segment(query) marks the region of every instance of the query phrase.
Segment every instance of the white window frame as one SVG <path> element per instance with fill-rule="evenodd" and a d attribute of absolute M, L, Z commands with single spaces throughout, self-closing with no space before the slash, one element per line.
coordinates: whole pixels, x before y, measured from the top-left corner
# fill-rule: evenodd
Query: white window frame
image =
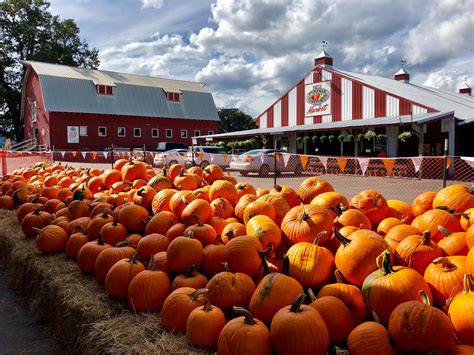
<path fill-rule="evenodd" d="M 181 129 L 181 138 L 183 139 L 187 139 L 188 137 L 188 130 L 186 129 Z"/>
<path fill-rule="evenodd" d="M 159 138 L 159 129 L 157 128 L 152 128 L 151 132 L 152 138 Z M 154 135 L 154 133 L 156 130 L 156 135 Z"/>
<path fill-rule="evenodd" d="M 166 129 L 166 138 L 173 138 L 173 129 Z M 169 133 L 171 134 L 168 134 Z"/>
<path fill-rule="evenodd" d="M 107 127 L 105 126 L 98 126 L 98 136 L 101 137 L 107 137 Z M 102 127 L 104 130 L 105 128 L 105 133 L 103 134 L 102 135 L 100 131 Z"/>
<path fill-rule="evenodd" d="M 195 138 L 196 136 L 200 136 L 201 134 L 200 130 L 194 130 L 194 134 Z"/>
<path fill-rule="evenodd" d="M 212 130 L 208 130 L 208 134 L 207 132 L 208 135 L 213 135 L 214 133 L 214 131 Z"/>
<path fill-rule="evenodd" d="M 126 137 L 126 127 L 117 127 L 117 136 L 120 137 Z M 124 131 L 123 135 L 120 134 L 120 129 L 123 129 Z"/>
<path fill-rule="evenodd" d="M 141 128 L 133 128 L 133 136 L 136 137 L 141 137 Z M 137 136 L 136 131 L 137 129 L 139 133 Z"/>
<path fill-rule="evenodd" d="M 79 129 L 79 135 L 81 136 L 85 136 L 89 135 L 87 133 L 88 126 L 80 126 Z"/>

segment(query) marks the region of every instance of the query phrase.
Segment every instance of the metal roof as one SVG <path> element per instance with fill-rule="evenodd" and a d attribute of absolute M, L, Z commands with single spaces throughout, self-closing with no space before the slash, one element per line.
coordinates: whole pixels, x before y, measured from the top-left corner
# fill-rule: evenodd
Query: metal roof
<path fill-rule="evenodd" d="M 262 128 L 249 130 L 193 137 L 194 138 L 205 138 L 209 137 L 216 138 L 222 138 L 245 137 L 261 135 L 274 135 L 290 133 L 297 133 L 311 131 L 319 131 L 336 130 L 346 128 L 375 127 L 380 126 L 390 126 L 403 125 L 413 123 L 422 124 L 448 117 L 453 117 L 453 111 L 446 112 L 440 112 L 421 114 L 412 116 L 408 115 L 365 119 L 361 119 L 314 124 L 310 124 L 295 126 L 291 126 L 267 128 Z"/>
<path fill-rule="evenodd" d="M 464 94 L 460 94 L 455 92 L 451 92 L 440 89 L 422 86 L 411 83 L 406 83 L 391 79 L 382 77 L 364 74 L 350 72 L 334 69 L 330 70 L 371 86 L 414 102 L 437 110 L 441 112 L 445 112 L 454 110 L 454 117 L 462 120 L 474 117 L 474 97 Z"/>
<path fill-rule="evenodd" d="M 400 68 L 400 70 L 393 75 L 396 75 L 409 74 L 404 68 Z"/>
<path fill-rule="evenodd" d="M 51 112 L 69 112 L 137 116 L 188 119 L 195 119 L 219 121 L 217 110 L 212 95 L 202 84 L 182 81 L 108 72 L 76 68 L 58 65 L 59 69 L 54 69 L 56 65 L 44 63 L 30 62 L 24 62 L 26 66 L 30 66 L 38 73 L 46 111 Z M 96 89 L 97 83 L 114 86 L 114 95 L 98 95 Z M 168 91 L 182 93 L 181 101 L 168 101 L 164 93 Z"/>
<path fill-rule="evenodd" d="M 329 54 L 323 49 L 319 55 L 314 58 L 317 59 L 318 59 L 327 57 L 332 58 L 330 54 Z"/>

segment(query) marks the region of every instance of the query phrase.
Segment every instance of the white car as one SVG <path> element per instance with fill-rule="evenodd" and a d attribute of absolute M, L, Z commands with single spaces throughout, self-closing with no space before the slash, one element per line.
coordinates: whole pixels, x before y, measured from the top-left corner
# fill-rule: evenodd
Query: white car
<path fill-rule="evenodd" d="M 154 165 L 158 167 L 166 167 L 176 163 L 184 165 L 186 157 L 187 150 L 179 148 L 180 149 L 174 149 L 164 152 L 156 154 L 154 158 Z"/>
<path fill-rule="evenodd" d="M 233 156 L 227 154 L 226 150 L 222 147 L 208 146 L 189 146 L 186 158 L 185 165 L 187 167 L 194 165 L 198 165 L 203 169 L 210 164 L 216 164 L 220 166 L 224 169 L 228 167 Z M 193 156 L 194 158 L 194 164 L 193 163 Z"/>
<path fill-rule="evenodd" d="M 297 155 L 289 154 L 274 150 L 275 149 L 255 149 L 247 152 L 235 157 L 230 164 L 230 169 L 233 170 L 239 171 L 242 176 L 246 176 L 250 173 L 256 173 L 260 176 L 266 176 L 271 172 L 275 172 L 275 166 L 276 164 L 277 174 L 284 172 L 293 172 L 298 176 L 303 170 L 301 163 Z M 275 153 L 281 154 L 278 158 L 275 162 Z M 282 154 L 285 154 L 286 159 L 284 159 Z"/>

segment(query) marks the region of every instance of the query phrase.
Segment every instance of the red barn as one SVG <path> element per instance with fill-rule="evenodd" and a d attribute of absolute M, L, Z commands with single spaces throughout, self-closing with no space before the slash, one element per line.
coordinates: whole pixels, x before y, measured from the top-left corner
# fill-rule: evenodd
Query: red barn
<path fill-rule="evenodd" d="M 38 144 L 59 149 L 86 150 L 98 150 L 111 146 L 132 148 L 137 147 L 156 148 L 158 142 L 177 142 L 191 145 L 191 137 L 217 133 L 219 119 L 212 95 L 202 83 L 87 69 L 25 60 L 26 73 L 23 85 L 21 114 L 24 124 L 24 139 L 37 138 Z"/>
<path fill-rule="evenodd" d="M 333 59 L 323 50 L 321 54 L 315 58 L 314 67 L 301 79 L 256 118 L 259 128 L 254 130 L 213 135 L 215 139 L 234 139 L 235 137 L 266 136 L 271 144 L 278 148 L 286 146 L 290 152 L 337 155 L 341 153 L 341 144 L 345 155 L 374 155 L 383 150 L 390 156 L 401 156 L 416 155 L 420 152 L 425 155 L 443 155 L 444 139 L 449 138 L 449 155 L 474 155 L 474 148 L 470 141 L 474 132 L 474 99 L 471 95 L 471 89 L 466 85 L 457 93 L 410 83 L 410 75 L 402 68 L 391 78 L 343 71 L 333 67 Z M 357 142 L 357 137 L 368 132 L 376 133 L 376 138 L 369 144 L 365 141 Z M 317 144 L 320 136 L 332 136 L 333 144 Z M 404 141 L 400 141 L 399 135 L 404 132 L 414 133 Z M 310 137 L 306 140 L 297 138 Z M 334 137 L 342 139 L 334 141 Z"/>

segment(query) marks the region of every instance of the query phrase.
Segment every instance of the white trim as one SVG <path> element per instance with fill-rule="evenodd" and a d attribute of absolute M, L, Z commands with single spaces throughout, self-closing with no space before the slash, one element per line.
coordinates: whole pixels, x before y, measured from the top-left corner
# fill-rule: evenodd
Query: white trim
<path fill-rule="evenodd" d="M 367 119 L 368 118 L 374 118 L 375 116 L 375 91 L 372 89 L 365 86 L 363 86 L 363 118 Z"/>
<path fill-rule="evenodd" d="M 105 126 L 98 126 L 98 136 L 101 137 L 107 137 L 107 127 Z M 101 134 L 100 132 L 101 128 L 105 129 L 105 134 Z"/>
<path fill-rule="evenodd" d="M 279 100 L 274 106 L 274 127 L 280 127 L 282 126 L 281 121 L 282 123 L 281 116 L 281 100 Z"/>
<path fill-rule="evenodd" d="M 341 120 L 352 120 L 352 114 L 353 110 L 352 105 L 352 81 L 344 78 L 341 78 L 341 116 L 342 114 Z"/>
<path fill-rule="evenodd" d="M 133 128 L 133 136 L 136 137 L 141 137 L 141 128 Z M 136 131 L 137 129 L 139 133 L 137 136 Z"/>
<path fill-rule="evenodd" d="M 166 134 L 166 138 L 173 138 L 173 129 L 166 129 L 165 134 Z M 171 133 L 170 135 L 167 133 Z"/>
<path fill-rule="evenodd" d="M 188 137 L 188 130 L 186 129 L 181 129 L 181 133 L 180 134 L 182 139 L 187 139 Z M 184 132 L 184 136 L 183 134 Z"/>
<path fill-rule="evenodd" d="M 267 112 L 263 113 L 260 117 L 259 124 L 259 128 L 266 128 L 268 127 L 267 122 Z"/>
<path fill-rule="evenodd" d="M 296 126 L 297 124 L 297 88 L 296 86 L 289 92 L 288 97 L 288 126 Z"/>
<path fill-rule="evenodd" d="M 157 128 L 152 128 L 151 132 L 152 138 L 159 138 L 159 129 Z M 153 134 L 154 131 L 156 131 L 156 135 Z"/>
<path fill-rule="evenodd" d="M 117 127 L 117 136 L 120 137 L 126 137 L 126 128 L 124 127 Z M 123 129 L 124 131 L 123 135 L 120 134 L 120 129 Z"/>
<path fill-rule="evenodd" d="M 386 95 L 386 115 L 387 117 L 398 116 L 399 114 L 399 99 L 394 97 L 390 95 Z"/>

